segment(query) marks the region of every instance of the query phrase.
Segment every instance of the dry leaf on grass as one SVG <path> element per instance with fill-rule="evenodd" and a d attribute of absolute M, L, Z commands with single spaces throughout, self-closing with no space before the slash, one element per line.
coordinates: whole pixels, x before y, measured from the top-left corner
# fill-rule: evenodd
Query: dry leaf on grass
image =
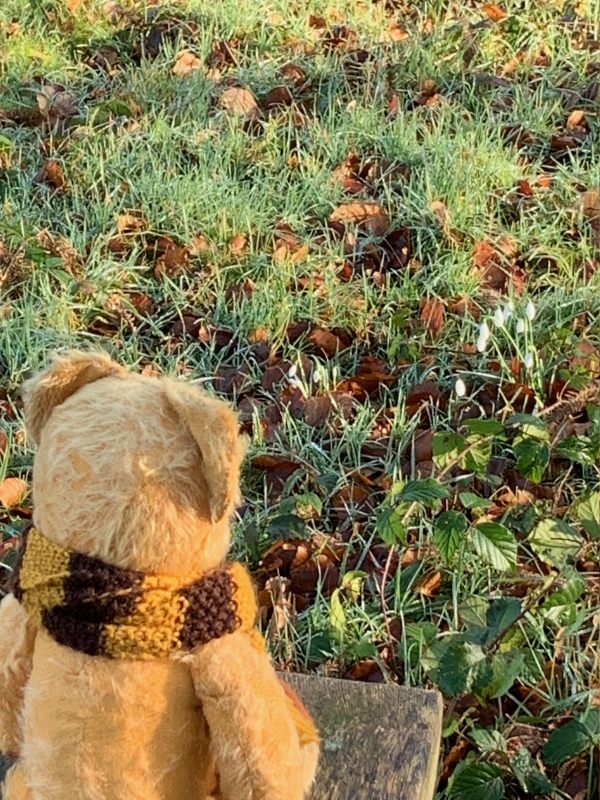
<path fill-rule="evenodd" d="M 33 180 L 34 184 L 38 184 L 45 183 L 57 189 L 63 189 L 66 185 L 66 180 L 62 166 L 57 160 L 48 160 L 43 164 L 41 168 L 36 174 Z"/>
<path fill-rule="evenodd" d="M 506 11 L 496 4 L 491 3 L 487 3 L 483 5 L 483 10 L 490 20 L 494 22 L 500 22 L 504 20 L 508 16 Z"/>
<path fill-rule="evenodd" d="M 17 506 L 23 499 L 27 492 L 28 488 L 27 482 L 22 479 L 13 477 L 4 479 L 0 484 L 0 504 L 5 508 L 11 508 Z"/>
<path fill-rule="evenodd" d="M 231 87 L 223 93 L 221 100 L 221 104 L 227 114 L 233 117 L 244 117 L 248 119 L 254 119 L 258 117 L 260 112 L 256 99 L 250 90 L 239 87 Z"/>
<path fill-rule="evenodd" d="M 445 321 L 445 306 L 443 302 L 436 298 L 430 298 L 422 303 L 420 319 L 433 338 L 437 337 L 443 329 Z"/>
<path fill-rule="evenodd" d="M 581 201 L 583 214 L 590 226 L 591 232 L 592 243 L 595 248 L 600 248 L 600 192 L 597 190 L 590 190 L 583 193 Z"/>
<path fill-rule="evenodd" d="M 192 72 L 202 69 L 202 61 L 194 54 L 188 51 L 183 51 L 178 57 L 172 69 L 173 74 L 180 77 L 188 75 Z"/>
<path fill-rule="evenodd" d="M 355 225 L 360 229 L 366 233 L 373 236 L 383 236 L 389 228 L 391 221 L 388 215 L 382 210 L 381 206 L 375 203 L 353 202 L 339 205 L 331 214 L 329 218 L 331 222 L 347 225 Z"/>
<path fill-rule="evenodd" d="M 327 421 L 332 409 L 332 404 L 329 396 L 312 396 L 307 399 L 304 409 L 304 420 L 306 424 L 312 427 L 322 427 Z"/>

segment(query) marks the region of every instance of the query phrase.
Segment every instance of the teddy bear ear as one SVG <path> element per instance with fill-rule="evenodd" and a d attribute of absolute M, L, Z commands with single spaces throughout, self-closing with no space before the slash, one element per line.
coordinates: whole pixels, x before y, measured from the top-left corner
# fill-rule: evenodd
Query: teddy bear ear
<path fill-rule="evenodd" d="M 217 522 L 231 511 L 240 498 L 239 482 L 241 465 L 246 451 L 246 441 L 239 433 L 239 422 L 236 414 L 228 404 L 212 397 L 203 391 L 186 383 L 167 379 L 164 383 L 166 395 L 170 404 L 188 428 L 199 449 L 204 467 L 203 476 L 208 488 L 209 496 L 209 508 L 212 522 Z"/>
<path fill-rule="evenodd" d="M 54 408 L 62 403 L 84 385 L 109 375 L 125 374 L 126 370 L 111 360 L 108 355 L 98 352 L 86 352 L 72 350 L 54 354 L 50 366 L 33 377 L 24 384 L 23 393 L 26 428 L 35 443 L 39 443 L 42 432 Z"/>

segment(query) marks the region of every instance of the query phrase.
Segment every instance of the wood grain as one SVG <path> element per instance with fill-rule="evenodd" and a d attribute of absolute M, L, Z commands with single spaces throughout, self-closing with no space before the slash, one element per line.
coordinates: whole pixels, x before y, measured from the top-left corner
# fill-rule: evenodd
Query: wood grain
<path fill-rule="evenodd" d="M 323 750 L 316 785 L 310 800 L 432 800 L 436 784 L 443 709 L 441 695 L 437 692 L 381 684 L 363 683 L 311 676 L 281 675 L 299 694 L 317 722 L 323 739 Z"/>

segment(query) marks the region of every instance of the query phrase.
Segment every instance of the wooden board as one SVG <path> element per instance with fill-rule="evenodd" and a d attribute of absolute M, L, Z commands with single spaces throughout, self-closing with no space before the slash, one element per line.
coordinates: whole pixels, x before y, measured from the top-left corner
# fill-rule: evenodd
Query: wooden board
<path fill-rule="evenodd" d="M 315 788 L 310 800 L 432 800 L 436 784 L 443 709 L 441 695 L 437 692 L 381 684 L 365 683 L 310 676 L 284 674 L 284 678 L 298 693 L 317 721 L 323 740 L 323 750 Z"/>

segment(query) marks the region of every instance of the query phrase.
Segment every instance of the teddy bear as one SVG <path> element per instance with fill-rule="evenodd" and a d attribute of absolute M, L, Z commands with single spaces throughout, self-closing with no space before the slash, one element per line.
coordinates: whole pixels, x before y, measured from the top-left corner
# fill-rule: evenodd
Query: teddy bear
<path fill-rule="evenodd" d="M 4 781 L 4 800 L 303 800 L 311 790 L 319 755 L 319 732 L 299 699 L 278 678 L 256 626 L 256 600 L 251 580 L 243 565 L 227 561 L 232 514 L 239 499 L 240 469 L 246 449 L 234 410 L 186 380 L 133 374 L 103 353 L 70 351 L 56 356 L 48 368 L 26 382 L 23 393 L 26 430 L 37 446 L 33 469 L 33 523 L 23 539 L 11 591 L 0 603 L 0 750 L 17 758 Z"/>

